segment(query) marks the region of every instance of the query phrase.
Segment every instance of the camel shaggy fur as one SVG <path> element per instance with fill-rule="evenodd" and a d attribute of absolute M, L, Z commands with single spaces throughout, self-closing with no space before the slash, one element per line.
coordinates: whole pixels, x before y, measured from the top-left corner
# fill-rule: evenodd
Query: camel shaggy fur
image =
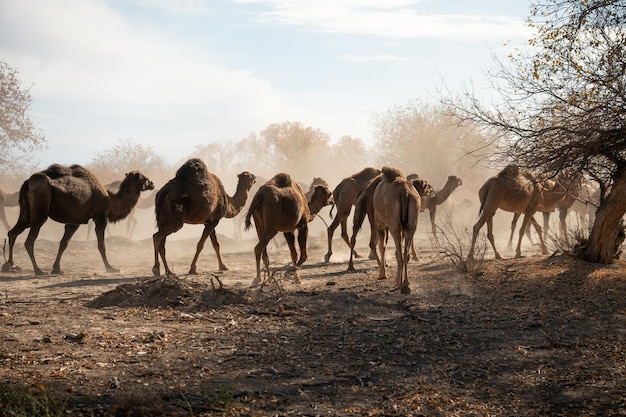
<path fill-rule="evenodd" d="M 296 283 L 301 283 L 297 273 L 297 267 L 303 264 L 307 258 L 307 250 L 306 245 L 308 233 L 308 224 L 322 208 L 332 202 L 332 194 L 326 185 L 315 185 L 311 200 L 307 202 L 303 188 L 286 173 L 279 173 L 263 185 L 254 196 L 245 219 L 245 229 L 248 230 L 251 226 L 251 221 L 253 217 L 259 241 L 255 247 L 256 277 L 253 282 L 253 286 L 265 283 L 261 278 L 260 260 L 262 256 L 267 274 L 270 274 L 267 244 L 278 232 L 283 232 L 289 247 L 292 261 L 294 265 L 294 272 Z M 298 260 L 295 245 L 295 230 L 298 230 L 298 242 L 300 250 L 300 257 Z"/>
<path fill-rule="evenodd" d="M 389 232 L 394 240 L 397 265 L 396 284 L 395 289 L 400 289 L 402 294 L 410 293 L 408 278 L 408 270 L 409 252 L 417 225 L 417 220 L 420 209 L 420 197 L 414 187 L 399 169 L 391 167 L 382 167 L 383 179 L 376 188 L 373 195 L 374 213 L 374 219 L 379 247 L 380 256 L 379 269 L 379 279 L 386 279 L 385 251 L 386 247 L 386 236 Z"/>
<path fill-rule="evenodd" d="M 166 276 L 173 275 L 167 263 L 165 253 L 165 245 L 167 236 L 181 229 L 185 223 L 190 224 L 204 224 L 204 228 L 196 249 L 195 254 L 190 267 L 189 274 L 197 274 L 197 260 L 209 235 L 216 254 L 220 270 L 228 270 L 221 257 L 219 242 L 215 232 L 215 228 L 223 217 L 232 218 L 242 209 L 248 197 L 249 191 L 255 181 L 255 176 L 248 172 L 243 172 L 238 175 L 238 184 L 235 194 L 231 197 L 227 195 L 220 179 L 215 175 L 209 172 L 204 162 L 199 159 L 190 159 L 181 166 L 177 171 L 174 178 L 158 191 L 155 200 L 155 211 L 158 231 L 153 234 L 154 254 L 154 264 L 152 271 L 155 276 L 160 276 L 159 255 L 163 263 Z"/>
<path fill-rule="evenodd" d="M 91 218 L 94 222 L 99 251 L 108 272 L 120 272 L 117 268 L 112 267 L 107 260 L 104 239 L 105 228 L 108 222 L 116 222 L 126 217 L 132 210 L 138 201 L 140 193 L 154 188 L 153 183 L 137 170 L 127 173 L 116 194 L 108 191 L 91 172 L 79 165 L 65 166 L 54 164 L 45 170 L 34 174 L 21 185 L 19 197 L 20 211 L 19 218 L 15 226 L 8 232 L 9 246 L 9 258 L 2 268 L 6 273 L 13 264 L 13 247 L 16 239 L 26 228 L 30 228 L 25 245 L 33 266 L 34 272 L 39 275 L 44 273 L 37 265 L 34 254 L 34 244 L 41 228 L 48 218 L 65 224 L 65 232 L 59 246 L 58 253 L 52 269 L 52 274 L 61 274 L 60 259 L 71 238 L 81 224 L 86 224 Z"/>

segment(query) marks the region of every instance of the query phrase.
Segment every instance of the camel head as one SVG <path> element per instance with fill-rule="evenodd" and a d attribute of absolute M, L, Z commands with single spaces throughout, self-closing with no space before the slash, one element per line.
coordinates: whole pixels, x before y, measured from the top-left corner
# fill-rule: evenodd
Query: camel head
<path fill-rule="evenodd" d="M 250 190 L 252 186 L 256 181 L 256 177 L 252 173 L 245 171 L 239 174 L 238 175 L 238 180 L 240 185 L 242 186 L 248 191 Z"/>
<path fill-rule="evenodd" d="M 139 191 L 143 191 L 152 190 L 155 188 L 153 182 L 150 180 L 139 171 L 132 171 L 124 175 L 125 177 L 120 186 L 120 190 L 125 184 L 133 184 L 139 187 Z"/>
<path fill-rule="evenodd" d="M 448 177 L 448 182 L 450 183 L 456 188 L 462 185 L 463 183 L 461 179 L 461 178 L 458 177 L 453 175 Z"/>
<path fill-rule="evenodd" d="M 319 184 L 314 186 L 314 191 L 308 203 L 311 216 L 310 221 L 317 215 L 322 208 L 333 203 L 333 198 L 331 190 L 327 186 L 322 184 Z"/>
<path fill-rule="evenodd" d="M 429 201 L 436 197 L 436 192 L 434 188 L 430 184 L 426 179 L 415 178 L 410 181 L 420 196 L 421 200 L 421 206 L 427 206 Z"/>

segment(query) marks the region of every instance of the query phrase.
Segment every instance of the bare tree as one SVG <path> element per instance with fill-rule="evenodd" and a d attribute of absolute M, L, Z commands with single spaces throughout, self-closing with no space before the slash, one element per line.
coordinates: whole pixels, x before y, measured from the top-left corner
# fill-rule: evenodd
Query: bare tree
<path fill-rule="evenodd" d="M 168 174 L 168 166 L 164 159 L 156 153 L 150 145 L 145 145 L 134 142 L 132 139 L 120 139 L 118 144 L 111 148 L 101 152 L 96 152 L 91 162 L 87 164 L 87 168 L 94 172 L 103 183 L 107 183 L 113 181 L 123 178 L 126 173 L 134 170 L 138 170 L 154 179 L 158 183 L 164 183 Z"/>
<path fill-rule="evenodd" d="M 472 91 L 467 91 L 459 98 L 449 98 L 449 104 L 455 104 L 460 118 L 474 121 L 496 130 L 499 134 L 494 137 L 505 150 L 500 156 L 502 162 L 516 162 L 529 168 L 552 175 L 567 169 L 586 173 L 598 182 L 602 191 L 601 203 L 587 243 L 580 250 L 581 257 L 594 262 L 611 263 L 615 257 L 620 239 L 620 221 L 626 210 L 626 59 L 626 4 L 619 0 L 547 0 L 533 3 L 528 23 L 536 32 L 527 49 L 512 51 L 508 61 L 494 59 L 495 69 L 491 72 L 493 87 L 494 103 L 483 104 Z"/>
<path fill-rule="evenodd" d="M 22 168 L 31 162 L 30 152 L 40 148 L 45 144 L 45 137 L 42 131 L 36 128 L 29 114 L 32 100 L 30 89 L 23 86 L 17 71 L 9 66 L 6 62 L 0 61 L 0 172 Z"/>

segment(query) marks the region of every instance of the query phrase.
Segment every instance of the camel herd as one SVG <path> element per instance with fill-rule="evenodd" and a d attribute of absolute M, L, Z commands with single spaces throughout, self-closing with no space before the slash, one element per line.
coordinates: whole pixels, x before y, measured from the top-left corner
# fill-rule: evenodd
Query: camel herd
<path fill-rule="evenodd" d="M 429 209 L 433 241 L 438 244 L 435 220 L 436 210 L 464 182 L 456 176 L 449 176 L 445 186 L 437 191 L 425 180 L 414 174 L 406 176 L 401 170 L 387 165 L 381 169 L 368 167 L 342 180 L 332 192 L 325 181 L 316 177 L 308 192 L 288 174 L 280 173 L 256 187 L 257 178 L 247 170 L 239 174 L 236 191 L 231 197 L 227 194 L 220 179 L 210 171 L 202 160 L 195 158 L 187 161 L 176 171 L 175 176 L 149 198 L 140 199 L 140 192 L 155 189 L 154 184 L 139 171 L 129 172 L 122 181 L 103 186 L 94 174 L 79 165 L 65 166 L 55 164 L 27 179 L 17 193 L 7 194 L 0 190 L 0 220 L 9 228 L 4 211 L 5 206 L 19 205 L 19 217 L 15 226 L 8 231 L 9 250 L 8 259 L 1 269 L 6 272 L 14 266 L 13 249 L 17 236 L 30 227 L 25 243 L 35 274 L 44 274 L 35 261 L 34 243 L 44 222 L 49 218 L 66 225 L 52 269 L 53 274 L 61 274 L 60 261 L 68 243 L 80 225 L 93 221 L 100 255 L 108 272 L 118 272 L 107 260 L 104 237 L 107 224 L 129 217 L 137 207 L 149 207 L 154 203 L 157 231 L 153 234 L 154 254 L 153 274 L 160 277 L 162 261 L 165 275 L 173 275 L 166 260 L 166 237 L 182 229 L 184 224 L 204 224 L 188 274 L 197 274 L 197 260 L 209 236 L 221 271 L 228 269 L 222 259 L 215 229 L 222 218 L 238 218 L 245 223 L 245 230 L 255 226 L 259 243 L 254 248 L 256 271 L 253 286 L 264 285 L 270 275 L 267 245 L 280 231 L 285 236 L 293 262 L 295 279 L 298 284 L 297 268 L 307 260 L 308 223 L 326 206 L 331 205 L 331 214 L 336 207 L 336 215 L 327 229 L 328 249 L 323 261 L 330 262 L 334 230 L 341 225 L 341 236 L 350 250 L 349 270 L 354 270 L 353 257 L 360 257 L 355 250 L 356 237 L 367 215 L 370 225 L 370 258 L 379 261 L 378 279 L 387 279 L 385 253 L 389 233 L 395 244 L 396 266 L 395 290 L 410 293 L 407 268 L 410 257 L 417 259 L 413 243 L 419 212 Z M 510 243 L 518 217 L 524 215 L 515 255 L 521 257 L 521 241 L 529 225 L 533 223 L 538 233 L 542 251 L 546 251 L 543 232 L 533 216 L 537 212 L 544 212 L 544 231 L 550 211 L 559 209 L 561 236 L 567 240 L 565 220 L 568 210 L 581 201 L 580 195 L 585 189 L 581 176 L 563 172 L 553 178 L 544 178 L 512 165 L 485 182 L 478 192 L 480 202 L 479 217 L 474 227 L 468 259 L 473 259 L 478 232 L 487 223 L 487 236 L 497 259 L 501 257 L 495 246 L 493 231 L 493 216 L 498 209 L 514 213 Z M 354 205 L 352 237 L 348 238 L 347 221 Z M 296 231 L 300 256 L 295 247 Z M 266 274 L 262 275 L 261 260 Z"/>

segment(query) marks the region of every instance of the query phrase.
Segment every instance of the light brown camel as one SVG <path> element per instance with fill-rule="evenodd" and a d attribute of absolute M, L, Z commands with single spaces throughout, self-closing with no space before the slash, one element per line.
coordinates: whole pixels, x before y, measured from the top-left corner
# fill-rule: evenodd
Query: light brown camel
<path fill-rule="evenodd" d="M 297 267 L 303 264 L 307 258 L 307 250 L 306 245 L 308 233 L 308 224 L 323 207 L 332 203 L 332 194 L 326 185 L 315 185 L 311 200 L 307 202 L 303 188 L 286 173 L 279 173 L 263 185 L 255 195 L 245 218 L 245 229 L 248 230 L 251 226 L 251 221 L 253 217 L 259 241 L 255 247 L 256 273 L 252 286 L 261 285 L 266 281 L 261 279 L 260 261 L 262 256 L 267 274 L 270 275 L 269 262 L 267 251 L 267 243 L 279 232 L 283 233 L 290 249 L 290 253 L 294 266 L 294 275 L 297 284 L 301 283 L 297 273 Z M 298 260 L 295 245 L 295 230 L 298 230 L 298 242 L 300 250 L 300 257 Z"/>
<path fill-rule="evenodd" d="M 137 202 L 142 191 L 154 189 L 153 183 L 138 171 L 132 171 L 126 175 L 117 193 L 112 193 L 106 190 L 91 172 L 79 165 L 65 166 L 54 164 L 45 170 L 34 174 L 21 185 L 19 197 L 20 211 L 19 218 L 15 226 L 8 232 L 9 244 L 9 257 L 2 269 L 5 273 L 13 264 L 13 248 L 16 238 L 27 228 L 31 228 L 25 243 L 26 249 L 30 257 L 35 273 L 39 275 L 44 273 L 37 265 L 34 255 L 34 243 L 42 226 L 48 218 L 65 224 L 65 233 L 60 243 L 58 253 L 52 269 L 52 274 L 61 274 L 60 259 L 71 238 L 81 224 L 86 224 L 90 219 L 94 221 L 99 250 L 106 268 L 107 272 L 120 272 L 117 268 L 112 267 L 107 260 L 104 239 L 105 229 L 108 222 L 116 222 L 124 218 L 130 213 Z"/>
<path fill-rule="evenodd" d="M 542 253 L 547 253 L 540 226 L 533 219 L 533 214 L 537 211 L 543 190 L 539 180 L 533 174 L 514 165 L 509 165 L 495 176 L 487 180 L 479 191 L 479 199 L 481 203 L 479 211 L 480 218 L 474 226 L 471 245 L 468 255 L 469 260 L 473 259 L 476 240 L 479 232 L 483 225 L 487 223 L 487 236 L 494 251 L 495 259 L 502 259 L 495 246 L 493 231 L 493 217 L 498 208 L 507 211 L 515 213 L 520 212 L 525 215 L 519 233 L 518 244 L 516 250 L 516 257 L 521 257 L 521 241 L 528 225 L 531 221 L 536 229 L 539 236 Z"/>
<path fill-rule="evenodd" d="M 19 191 L 12 193 L 7 193 L 0 189 L 0 219 L 5 227 L 7 231 L 11 228 L 6 216 L 5 207 L 13 207 L 19 205 Z"/>
<path fill-rule="evenodd" d="M 190 224 L 204 224 L 204 228 L 196 249 L 195 254 L 190 267 L 189 274 L 197 274 L 196 263 L 209 235 L 216 254 L 220 270 L 228 270 L 221 257 L 219 242 L 215 232 L 215 228 L 223 217 L 232 218 L 242 209 L 248 197 L 249 191 L 255 181 L 255 175 L 245 171 L 238 175 L 238 184 L 235 194 L 231 197 L 227 195 L 220 179 L 215 175 L 209 172 L 206 165 L 202 160 L 194 158 L 187 161 L 177 170 L 174 178 L 158 191 L 155 200 L 155 211 L 158 231 L 153 234 L 154 254 L 155 261 L 152 271 L 155 276 L 160 276 L 159 255 L 162 259 L 166 276 L 174 275 L 167 263 L 165 255 L 165 245 L 167 236 L 181 229 L 185 223 Z"/>
<path fill-rule="evenodd" d="M 350 241 L 350 247 L 353 249 L 356 243 L 356 237 L 363 224 L 366 214 L 372 226 L 374 223 L 374 210 L 373 197 L 375 189 L 382 180 L 383 174 L 380 175 L 371 180 L 367 187 L 361 194 L 357 200 L 353 220 L 353 229 Z M 420 205 L 429 201 L 430 199 L 435 197 L 435 191 L 428 181 L 415 176 L 410 181 L 420 196 Z M 377 233 L 371 233 L 369 242 L 370 252 L 375 255 L 374 259 L 380 264 L 380 259 L 376 251 L 377 237 Z M 352 250 L 348 265 L 348 271 L 354 271 Z M 413 245 L 411 245 L 412 255 L 413 259 L 417 259 Z"/>
<path fill-rule="evenodd" d="M 443 204 L 459 186 L 463 185 L 461 178 L 453 175 L 448 177 L 447 182 L 441 190 L 436 191 L 436 196 L 430 199 L 425 203 L 422 204 L 421 209 L 423 211 L 427 209 L 429 210 L 431 229 L 435 243 L 438 245 L 437 230 L 435 219 L 436 217 L 437 206 Z M 411 174 L 406 177 L 410 180 L 415 178 L 419 178 L 417 174 Z"/>
<path fill-rule="evenodd" d="M 387 241 L 386 237 L 389 232 L 394 240 L 397 264 L 396 283 L 395 289 L 400 289 L 402 294 L 410 293 L 408 278 L 408 269 L 409 253 L 417 226 L 418 214 L 420 210 L 420 198 L 415 188 L 399 169 L 387 166 L 382 169 L 383 179 L 376 188 L 373 195 L 374 213 L 374 219 L 379 247 L 380 256 L 379 269 L 379 279 L 387 279 L 385 253 Z"/>
<path fill-rule="evenodd" d="M 349 177 L 343 179 L 333 191 L 333 205 L 337 207 L 337 213 L 331 224 L 327 227 L 328 246 L 328 250 L 325 256 L 325 262 L 328 263 L 332 254 L 332 242 L 334 231 L 341 224 L 341 236 L 346 243 L 350 248 L 350 243 L 347 231 L 347 219 L 350 214 L 352 207 L 356 202 L 359 196 L 368 185 L 369 181 L 381 173 L 381 170 L 371 167 L 367 167 Z M 360 256 L 356 253 L 354 253 L 355 258 Z M 330 213 L 332 218 L 332 206 Z"/>
<path fill-rule="evenodd" d="M 582 185 L 582 177 L 579 173 L 561 172 L 556 176 L 555 180 L 549 179 L 541 181 L 542 190 L 536 211 L 543 213 L 543 239 L 546 240 L 549 227 L 549 221 L 550 213 L 556 209 L 559 211 L 560 236 L 567 246 L 569 243 L 566 220 L 568 212 L 576 200 L 578 200 Z M 517 222 L 521 213 L 514 213 L 511 228 L 510 238 L 508 244 L 508 248 L 512 248 L 512 241 Z M 531 243 L 534 244 L 530 235 L 530 231 L 527 227 L 526 233 Z M 531 222 L 536 223 L 534 217 Z"/>

